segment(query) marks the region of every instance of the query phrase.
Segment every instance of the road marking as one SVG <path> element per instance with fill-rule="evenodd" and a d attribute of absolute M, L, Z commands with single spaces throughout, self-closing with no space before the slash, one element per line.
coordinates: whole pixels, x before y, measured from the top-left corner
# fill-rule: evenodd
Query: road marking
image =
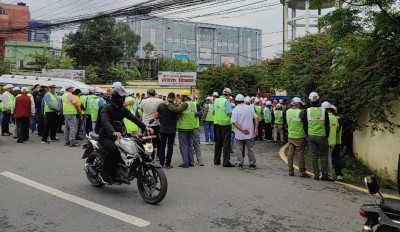
<path fill-rule="evenodd" d="M 368 193 L 368 191 L 364 188 L 362 188 L 358 186 L 347 183 L 342 182 L 338 181 L 333 181 L 336 183 L 347 187 L 350 188 L 366 193 Z M 288 147 L 288 144 L 286 144 L 280 149 L 279 154 L 281 159 L 287 164 L 288 164 L 288 160 L 286 156 L 285 151 Z M 400 200 L 400 197 L 388 194 L 384 194 L 384 192 L 382 195 L 387 198 L 395 199 Z M 295 165 L 294 164 L 294 168 L 299 171 L 299 167 Z M 312 172 L 308 172 L 307 170 L 307 174 L 314 175 Z"/>
<path fill-rule="evenodd" d="M 37 189 L 43 191 L 60 198 L 82 206 L 98 212 L 109 216 L 122 221 L 139 227 L 145 227 L 151 224 L 150 222 L 134 216 L 129 215 L 101 205 L 67 193 L 58 190 L 41 184 L 23 177 L 7 171 L 0 174 L 11 179 L 21 183 Z"/>

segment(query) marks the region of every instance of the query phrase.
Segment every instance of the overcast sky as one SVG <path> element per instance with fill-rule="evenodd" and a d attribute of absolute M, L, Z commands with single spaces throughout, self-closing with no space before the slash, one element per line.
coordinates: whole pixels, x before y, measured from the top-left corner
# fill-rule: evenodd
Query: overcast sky
<path fill-rule="evenodd" d="M 283 35 L 282 16 L 282 6 L 278 0 L 233 0 L 229 1 L 223 0 L 218 1 L 225 1 L 216 7 L 207 7 L 207 9 L 193 11 L 177 15 L 165 14 L 157 15 L 172 18 L 176 18 L 199 22 L 204 22 L 223 25 L 245 27 L 261 29 L 263 32 L 263 47 L 262 54 L 263 58 L 271 58 L 278 52 L 282 51 L 282 39 Z M 15 4 L 21 1 L 26 3 L 30 8 L 32 19 L 53 20 L 63 18 L 70 18 L 76 16 L 106 11 L 136 4 L 145 0 L 3 0 L 0 2 Z M 52 32 L 52 38 L 53 46 L 59 46 L 63 35 L 69 31 L 74 30 L 74 28 L 70 28 L 69 30 Z M 230 9 L 237 12 L 219 14 L 212 16 L 197 17 L 202 15 Z M 304 30 L 297 30 L 298 35 L 304 34 Z"/>

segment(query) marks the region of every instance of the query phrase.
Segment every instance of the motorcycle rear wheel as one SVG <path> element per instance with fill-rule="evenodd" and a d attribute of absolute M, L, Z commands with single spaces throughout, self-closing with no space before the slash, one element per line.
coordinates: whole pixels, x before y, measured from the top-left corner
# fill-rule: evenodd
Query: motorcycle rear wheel
<path fill-rule="evenodd" d="M 96 168 L 97 173 L 100 173 L 104 161 L 103 158 L 98 152 L 94 151 L 88 157 L 86 161 L 86 164 L 88 164 L 94 167 L 100 166 L 101 168 Z M 101 180 L 97 174 L 95 177 L 90 173 L 86 172 L 86 174 L 87 178 L 92 186 L 97 187 L 103 187 L 104 185 L 104 184 Z"/>
<path fill-rule="evenodd" d="M 376 230 L 375 232 L 399 232 L 400 230 L 400 229 L 395 228 L 388 226 L 384 225 L 380 225 Z"/>
<path fill-rule="evenodd" d="M 165 174 L 161 168 L 150 167 L 149 169 L 143 169 L 145 176 L 142 178 L 147 181 L 141 182 L 138 178 L 137 182 L 137 186 L 140 194 L 143 200 L 148 203 L 151 204 L 155 205 L 162 201 L 166 195 L 168 187 L 167 179 Z"/>

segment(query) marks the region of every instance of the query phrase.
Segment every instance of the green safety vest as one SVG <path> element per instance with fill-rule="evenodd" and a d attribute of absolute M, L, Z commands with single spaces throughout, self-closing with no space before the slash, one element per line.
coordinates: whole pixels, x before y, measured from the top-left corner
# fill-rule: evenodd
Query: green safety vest
<path fill-rule="evenodd" d="M 87 116 L 88 115 L 91 115 L 90 101 L 96 96 L 92 95 L 88 95 L 86 99 L 85 103 L 82 102 L 86 108 L 85 112 Z"/>
<path fill-rule="evenodd" d="M 214 124 L 223 126 L 230 125 L 231 123 L 231 119 L 227 113 L 226 112 L 226 102 L 229 100 L 225 99 L 223 96 L 217 99 L 216 100 L 214 104 L 214 112 L 215 110 L 214 119 Z"/>
<path fill-rule="evenodd" d="M 271 123 L 272 117 L 271 109 L 267 107 L 265 107 L 264 110 L 263 114 L 264 122 L 267 123 Z M 270 117 L 267 117 L 268 116 Z"/>
<path fill-rule="evenodd" d="M 3 93 L 3 95 L 5 94 L 7 95 L 9 99 L 8 102 L 7 107 L 5 106 L 3 102 L 2 103 L 2 111 L 11 110 L 14 102 L 15 97 L 13 96 L 15 95 L 13 95 L 7 91 Z"/>
<path fill-rule="evenodd" d="M 338 122 L 336 116 L 331 113 L 327 114 L 329 115 L 330 131 L 328 139 L 329 146 L 333 146 L 337 144 L 336 140 L 337 136 L 337 132 Z"/>
<path fill-rule="evenodd" d="M 288 138 L 297 139 L 301 138 L 305 138 L 306 136 L 300 116 L 302 111 L 300 109 L 296 108 L 292 108 L 287 111 L 286 119 L 287 117 L 288 131 Z"/>
<path fill-rule="evenodd" d="M 46 93 L 49 94 L 49 95 L 51 99 L 52 105 L 56 107 L 59 107 L 59 103 L 57 97 L 53 94 L 50 92 Z M 44 111 L 45 113 L 50 112 L 54 112 L 54 110 L 50 108 L 46 102 L 47 101 L 44 101 L 45 105 L 44 106 Z"/>
<path fill-rule="evenodd" d="M 64 93 L 61 97 L 62 102 L 63 106 L 63 114 L 66 115 L 73 115 L 77 114 L 77 110 L 70 100 L 69 101 L 68 96 L 72 93 L 66 92 L 68 93 Z"/>
<path fill-rule="evenodd" d="M 128 133 L 137 132 L 139 129 L 137 125 L 128 119 L 124 118 L 123 121 L 125 126 Z M 129 106 L 124 106 L 134 115 L 135 115 L 134 108 L 133 110 L 133 105 L 127 105 Z M 129 102 L 134 101 L 133 97 L 128 96 L 127 98 L 126 96 L 125 102 Z"/>
<path fill-rule="evenodd" d="M 336 136 L 336 144 L 342 144 L 342 135 L 343 131 L 342 130 L 342 126 L 337 133 Z M 340 117 L 338 116 L 336 117 L 338 122 L 338 127 L 339 125 L 339 121 Z"/>
<path fill-rule="evenodd" d="M 193 130 L 195 127 L 196 122 L 195 117 L 195 113 L 197 109 L 196 107 L 196 103 L 195 103 L 191 101 L 187 101 L 185 102 L 189 105 L 188 106 L 185 111 L 183 111 L 180 115 L 177 123 L 177 127 L 178 129 L 189 130 Z"/>
<path fill-rule="evenodd" d="M 281 125 L 283 125 L 284 122 L 283 117 L 283 111 L 281 110 L 274 110 L 274 115 L 275 117 L 274 124 Z"/>
<path fill-rule="evenodd" d="M 257 105 L 255 106 L 254 107 L 255 111 L 257 116 L 257 118 L 259 122 L 262 121 L 263 117 L 262 116 L 262 107 Z"/>
<path fill-rule="evenodd" d="M 207 112 L 205 121 L 209 122 L 213 122 L 214 120 L 214 111 L 213 113 L 214 109 L 213 104 L 208 104 L 208 110 Z"/>
<path fill-rule="evenodd" d="M 310 136 L 319 136 L 324 137 L 326 136 L 325 127 L 325 109 L 321 107 L 312 107 L 307 109 L 308 130 L 309 137 Z"/>
<path fill-rule="evenodd" d="M 200 127 L 200 118 L 195 116 L 195 121 L 194 128 L 197 129 Z M 198 103 L 194 102 L 195 106 L 195 112 L 197 112 L 197 104 Z"/>
<path fill-rule="evenodd" d="M 86 114 L 87 107 L 87 103 L 88 95 L 81 95 L 80 97 L 82 105 L 84 109 L 83 111 L 82 109 L 82 114 Z"/>
<path fill-rule="evenodd" d="M 96 96 L 92 98 L 88 104 L 88 106 L 90 109 L 91 120 L 92 122 L 96 122 L 97 120 L 99 108 L 98 104 L 101 99 L 101 98 Z"/>

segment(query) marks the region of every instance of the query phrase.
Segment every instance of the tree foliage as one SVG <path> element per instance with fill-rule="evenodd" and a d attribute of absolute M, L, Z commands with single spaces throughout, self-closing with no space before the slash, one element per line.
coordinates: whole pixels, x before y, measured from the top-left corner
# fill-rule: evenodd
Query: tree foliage
<path fill-rule="evenodd" d="M 38 66 L 40 69 L 44 68 L 48 61 L 49 61 L 50 57 L 48 50 L 43 50 L 42 53 L 40 53 L 36 51 L 34 53 L 28 54 L 28 58 L 29 57 L 33 60 L 30 63 L 30 64 Z"/>
<path fill-rule="evenodd" d="M 146 55 L 147 60 L 148 59 L 151 58 L 152 54 L 153 53 L 155 49 L 154 45 L 150 42 L 147 42 L 142 48 L 144 51 Z"/>
<path fill-rule="evenodd" d="M 158 69 L 161 71 L 165 71 L 184 72 L 196 72 L 198 68 L 197 64 L 194 61 L 190 60 L 184 60 L 167 57 L 162 57 L 158 59 Z"/>
<path fill-rule="evenodd" d="M 138 46 L 140 42 L 141 38 L 139 35 L 135 34 L 127 23 L 121 21 L 116 24 L 116 30 L 118 34 L 122 37 L 124 45 L 124 51 L 123 58 L 126 59 L 131 59 L 135 58 L 135 55 L 138 50 Z"/>

